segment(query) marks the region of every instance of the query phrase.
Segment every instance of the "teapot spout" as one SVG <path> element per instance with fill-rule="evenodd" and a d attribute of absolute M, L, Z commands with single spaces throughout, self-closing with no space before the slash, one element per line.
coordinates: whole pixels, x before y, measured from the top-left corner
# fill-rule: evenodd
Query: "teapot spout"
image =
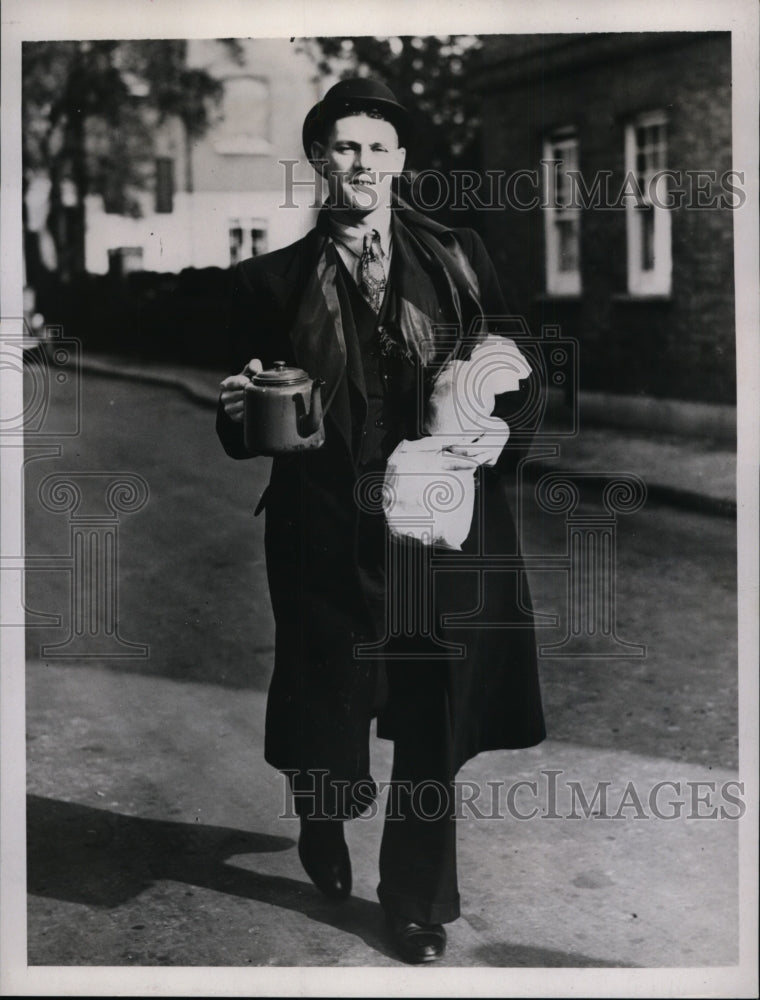
<path fill-rule="evenodd" d="M 323 407 L 322 402 L 321 389 L 324 384 L 324 380 L 320 379 L 315 379 L 312 386 L 309 412 L 303 414 L 299 421 L 299 431 L 302 437 L 307 437 L 316 433 L 321 426 L 323 418 Z"/>

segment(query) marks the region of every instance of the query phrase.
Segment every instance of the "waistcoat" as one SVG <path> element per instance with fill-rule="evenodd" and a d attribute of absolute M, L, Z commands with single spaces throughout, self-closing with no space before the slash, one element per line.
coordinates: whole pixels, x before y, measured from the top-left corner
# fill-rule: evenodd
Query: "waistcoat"
<path fill-rule="evenodd" d="M 339 271 L 353 323 L 344 323 L 347 353 L 355 355 L 349 361 L 349 365 L 358 359 L 363 374 L 367 406 L 366 417 L 363 428 L 355 419 L 353 429 L 354 456 L 360 469 L 383 463 L 401 439 L 407 436 L 416 436 L 414 429 L 416 409 L 417 371 L 414 363 L 399 355 L 388 356 L 381 348 L 381 342 L 403 343 L 400 332 L 395 332 L 394 313 L 393 273 L 392 269 L 380 311 L 377 315 L 361 294 L 355 282 L 341 261 Z M 358 408 L 354 405 L 351 409 L 355 415 Z"/>

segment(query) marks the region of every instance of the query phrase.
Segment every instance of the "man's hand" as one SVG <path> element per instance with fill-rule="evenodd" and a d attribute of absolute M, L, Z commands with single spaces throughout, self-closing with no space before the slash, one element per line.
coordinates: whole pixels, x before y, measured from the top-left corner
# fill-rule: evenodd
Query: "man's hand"
<path fill-rule="evenodd" d="M 449 470 L 461 470 L 480 465 L 494 465 L 498 459 L 509 437 L 509 428 L 505 421 L 501 421 L 497 418 L 492 418 L 493 423 L 498 420 L 500 427 L 495 431 L 464 445 L 452 444 L 444 449 L 443 454 L 449 463 L 443 466 Z"/>
<path fill-rule="evenodd" d="M 449 445 L 442 450 L 441 468 L 447 471 L 471 471 L 475 469 L 482 463 L 484 456 L 484 448 L 474 445 Z M 493 449 L 485 453 L 485 457 L 489 457 Z"/>
<path fill-rule="evenodd" d="M 220 386 L 221 391 L 220 400 L 227 416 L 235 422 L 242 423 L 244 416 L 244 394 L 245 386 L 249 383 L 251 376 L 263 371 L 263 366 L 260 360 L 255 358 L 250 360 L 240 374 L 230 376 L 223 380 Z"/>

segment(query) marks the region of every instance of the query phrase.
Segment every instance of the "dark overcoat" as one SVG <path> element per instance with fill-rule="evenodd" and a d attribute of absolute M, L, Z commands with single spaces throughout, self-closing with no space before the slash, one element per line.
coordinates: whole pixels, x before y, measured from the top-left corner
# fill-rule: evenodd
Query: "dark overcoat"
<path fill-rule="evenodd" d="M 394 562 L 409 565 L 418 557 L 425 569 L 433 636 L 412 638 L 406 662 L 397 636 L 382 636 L 376 613 L 377 591 L 366 572 L 367 537 L 377 533 L 378 518 L 359 511 L 355 492 L 357 468 L 351 442 L 367 415 L 361 372 L 352 368 L 324 316 L 305 314 L 300 302 L 317 263 L 322 238 L 314 229 L 306 237 L 281 250 L 242 262 L 235 270 L 229 323 L 238 372 L 254 356 L 267 367 L 281 359 L 325 380 L 325 394 L 331 401 L 325 416 L 326 441 L 321 449 L 274 458 L 270 483 L 258 507 L 266 511 L 265 544 L 268 579 L 276 627 L 275 664 L 268 697 L 265 756 L 279 770 L 322 770 L 349 782 L 368 778 L 369 721 L 376 712 L 382 656 L 367 655 L 367 644 L 377 643 L 392 656 L 384 662 L 387 670 L 413 669 L 416 655 L 439 664 L 447 689 L 455 769 L 482 750 L 532 746 L 545 738 L 530 600 L 524 572 L 514 568 L 485 570 L 489 556 L 518 554 L 518 542 L 504 484 L 514 466 L 506 449 L 495 469 L 479 469 L 472 530 L 460 554 L 404 542 L 405 552 Z M 467 257 L 477 279 L 483 313 L 504 316 L 505 309 L 492 263 L 479 237 L 471 230 L 447 230 Z M 226 452 L 235 459 L 247 458 L 240 425 L 227 418 L 220 405 L 216 428 Z M 392 700 L 379 711 L 378 734 L 391 739 L 400 719 L 413 719 L 414 705 L 394 705 Z M 459 616 L 460 621 L 447 624 L 445 616 Z M 395 579 L 389 588 L 406 586 Z"/>

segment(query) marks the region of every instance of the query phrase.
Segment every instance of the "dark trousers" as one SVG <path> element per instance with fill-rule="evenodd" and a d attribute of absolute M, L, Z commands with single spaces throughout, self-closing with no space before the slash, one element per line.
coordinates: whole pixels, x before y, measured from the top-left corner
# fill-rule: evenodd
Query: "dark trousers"
<path fill-rule="evenodd" d="M 395 738 L 393 767 L 380 853 L 380 881 L 377 891 L 382 906 L 389 913 L 422 923 L 442 923 L 454 921 L 459 915 L 459 899 L 457 882 L 454 774 L 446 667 L 443 662 L 409 661 L 394 663 L 387 663 L 389 702 L 393 709 Z"/>
<path fill-rule="evenodd" d="M 459 899 L 457 883 L 454 775 L 446 667 L 441 663 L 418 661 L 389 662 L 386 666 L 388 704 L 393 712 L 394 754 L 379 861 L 380 881 L 376 892 L 383 908 L 387 913 L 422 923 L 448 923 L 459 917 Z M 365 807 L 371 803 L 373 791 L 364 785 L 356 789 L 333 783 L 325 772 L 289 774 L 297 814 L 315 819 L 350 817 L 354 794 Z M 323 832 L 328 845 L 331 841 L 326 828 Z"/>
<path fill-rule="evenodd" d="M 387 715 L 394 740 L 394 755 L 379 861 L 380 882 L 377 891 L 382 906 L 388 913 L 422 923 L 444 923 L 456 920 L 460 914 L 457 878 L 453 743 L 447 661 L 409 659 L 379 661 L 374 709 Z M 357 535 L 357 552 L 363 590 L 379 637 L 384 636 L 386 615 L 386 559 L 387 531 L 382 513 L 361 513 Z M 294 797 L 296 811 L 303 816 L 316 809 L 318 815 L 351 818 L 371 803 L 372 792 L 366 786 L 355 788 L 333 789 L 329 774 L 290 776 Z"/>

